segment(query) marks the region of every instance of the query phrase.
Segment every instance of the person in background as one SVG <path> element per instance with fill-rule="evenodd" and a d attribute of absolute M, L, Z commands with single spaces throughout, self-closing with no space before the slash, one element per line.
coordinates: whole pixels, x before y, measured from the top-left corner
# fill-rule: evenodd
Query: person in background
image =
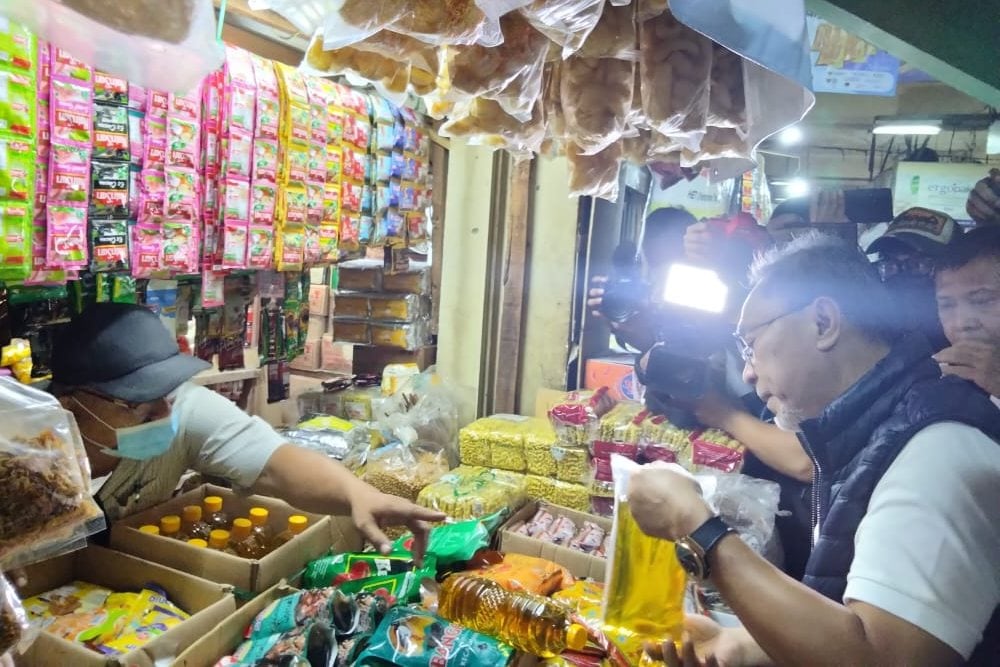
<path fill-rule="evenodd" d="M 252 417 L 215 392 L 189 382 L 194 375 L 212 367 L 206 362 L 180 353 L 176 342 L 154 313 L 141 306 L 103 302 L 87 308 L 60 331 L 53 346 L 51 391 L 75 417 L 91 465 L 94 493 L 110 522 L 169 500 L 184 473 L 190 469 L 231 482 L 237 491 L 278 497 L 301 510 L 323 514 L 349 514 L 363 535 L 385 553 L 392 545 L 381 529 L 391 525 L 406 525 L 417 538 L 415 550 L 422 553 L 428 533 L 427 522 L 443 520 L 445 515 L 380 492 L 356 478 L 345 466 L 321 454 L 291 445 L 261 419 Z"/>
<path fill-rule="evenodd" d="M 958 239 L 937 263 L 935 275 L 937 305 L 940 318 L 949 346 L 935 355 L 943 373 L 963 378 L 972 382 L 990 395 L 995 403 L 1000 404 L 1000 225 L 973 229 Z"/>
<path fill-rule="evenodd" d="M 811 233 L 773 250 L 757 262 L 737 330 L 746 360 L 744 374 L 786 430 L 796 431 L 816 464 L 814 546 L 802 584 L 787 577 L 750 549 L 708 506 L 693 479 L 678 469 L 651 466 L 633 476 L 627 493 L 631 511 L 644 533 L 677 542 L 680 561 L 691 576 L 709 578 L 744 626 L 726 630 L 697 618 L 688 627 L 693 644 L 682 652 L 690 664 L 761 665 L 905 665 L 913 667 L 970 664 L 995 665 L 1000 643 L 1000 471 L 1000 422 L 995 405 L 969 382 L 941 374 L 925 339 L 918 335 L 894 338 L 885 316 L 891 295 L 856 244 Z M 678 664 L 672 642 L 663 649 Z"/>
<path fill-rule="evenodd" d="M 1000 225 L 1000 169 L 990 169 L 989 175 L 976 183 L 967 200 L 966 209 L 971 218 L 979 225 Z"/>
<path fill-rule="evenodd" d="M 891 295 L 897 318 L 893 324 L 898 333 L 916 331 L 922 333 L 938 351 L 948 343 L 938 317 L 933 273 L 935 263 L 962 234 L 962 230 L 951 217 L 944 213 L 924 208 L 915 207 L 904 211 L 894 218 L 884 235 L 873 242 L 866 250 L 869 255 L 878 254 L 876 266 Z"/>
<path fill-rule="evenodd" d="M 670 265 L 683 257 L 684 236 L 687 229 L 697 221 L 692 214 L 681 208 L 665 207 L 653 211 L 646 217 L 641 242 L 640 255 L 646 279 L 650 285 L 662 285 Z M 621 345 L 644 352 L 656 344 L 658 324 L 651 312 L 645 312 L 625 322 L 608 324 Z M 595 316 L 604 318 L 600 310 L 605 286 L 608 281 L 608 276 L 597 276 L 592 281 L 592 286 L 589 292 L 587 306 Z"/>

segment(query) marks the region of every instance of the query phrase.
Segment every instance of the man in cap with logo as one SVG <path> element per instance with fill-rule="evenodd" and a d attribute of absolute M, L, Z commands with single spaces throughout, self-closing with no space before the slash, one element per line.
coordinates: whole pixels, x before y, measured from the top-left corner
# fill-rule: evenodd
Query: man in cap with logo
<path fill-rule="evenodd" d="M 897 309 L 897 316 L 893 325 L 897 333 L 915 331 L 923 334 L 937 351 L 948 345 L 938 316 L 935 295 L 934 264 L 963 232 L 951 217 L 944 213 L 924 208 L 915 207 L 903 211 L 890 224 L 884 235 L 874 241 L 865 251 L 869 254 L 878 254 L 876 265 Z"/>
<path fill-rule="evenodd" d="M 230 481 L 236 490 L 277 497 L 302 510 L 323 514 L 348 514 L 365 537 L 386 553 L 391 545 L 381 528 L 392 525 L 407 525 L 417 537 L 415 551 L 422 552 L 429 528 L 425 522 L 443 520 L 444 515 L 380 492 L 356 478 L 348 469 L 324 455 L 289 444 L 260 418 L 250 416 L 217 393 L 189 381 L 212 365 L 179 352 L 177 343 L 153 312 L 133 304 L 100 303 L 91 306 L 65 326 L 56 337 L 52 359 L 52 391 L 75 417 L 91 464 L 94 494 L 111 522 L 168 500 L 188 469 Z"/>

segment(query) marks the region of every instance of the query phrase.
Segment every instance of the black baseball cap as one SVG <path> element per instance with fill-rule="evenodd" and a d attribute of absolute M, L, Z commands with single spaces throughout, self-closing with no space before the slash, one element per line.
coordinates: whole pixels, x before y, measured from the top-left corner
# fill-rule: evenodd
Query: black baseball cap
<path fill-rule="evenodd" d="M 99 303 L 90 306 L 59 331 L 54 342 L 51 366 L 53 383 L 61 386 L 86 388 L 107 396 L 134 403 L 148 402 L 165 397 L 196 374 L 211 367 L 209 363 L 189 355 L 181 354 L 176 342 L 156 314 L 142 306 L 116 303 Z"/>
<path fill-rule="evenodd" d="M 963 233 L 953 218 L 945 213 L 920 207 L 913 207 L 902 212 L 891 222 L 883 235 L 870 244 L 866 251 L 867 254 L 893 252 L 911 252 L 915 251 L 932 258 L 940 257 L 954 240 Z"/>

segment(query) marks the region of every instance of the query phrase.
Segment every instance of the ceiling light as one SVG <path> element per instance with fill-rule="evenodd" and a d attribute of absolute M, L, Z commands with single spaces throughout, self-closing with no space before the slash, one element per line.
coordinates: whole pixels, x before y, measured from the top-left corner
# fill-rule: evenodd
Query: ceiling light
<path fill-rule="evenodd" d="M 802 178 L 794 178 L 787 182 L 786 191 L 789 198 L 793 198 L 802 197 L 808 195 L 810 191 L 810 185 L 808 181 Z"/>
<path fill-rule="evenodd" d="M 803 131 L 797 126 L 793 125 L 780 132 L 777 138 L 779 143 L 783 145 L 793 145 L 802 141 L 803 137 Z"/>
<path fill-rule="evenodd" d="M 941 132 L 941 120 L 877 120 L 873 129 L 873 134 L 904 135 L 921 135 L 934 136 Z"/>

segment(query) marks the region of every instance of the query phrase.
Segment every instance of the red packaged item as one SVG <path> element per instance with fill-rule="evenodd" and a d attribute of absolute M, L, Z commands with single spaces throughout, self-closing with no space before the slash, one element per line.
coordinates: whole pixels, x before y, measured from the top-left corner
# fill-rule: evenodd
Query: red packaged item
<path fill-rule="evenodd" d="M 607 387 L 603 387 L 593 392 L 570 392 L 563 403 L 553 407 L 549 412 L 549 418 L 562 442 L 579 446 L 588 446 L 595 438 L 598 432 L 600 419 L 615 406 L 615 400 L 611 398 Z"/>
<path fill-rule="evenodd" d="M 738 472 L 742 467 L 744 455 L 744 446 L 726 433 L 717 429 L 709 429 L 700 433 L 694 434 L 691 439 L 692 447 L 692 462 L 694 466 L 702 466 L 725 472 Z"/>
<path fill-rule="evenodd" d="M 574 537 L 577 532 L 577 528 L 574 522 L 570 519 L 566 517 L 557 517 L 546 533 L 551 536 L 553 544 L 562 544 L 566 543 Z"/>
<path fill-rule="evenodd" d="M 525 525 L 528 536 L 547 531 L 551 527 L 555 520 L 554 515 L 544 509 L 540 509 L 529 522 L 528 521 Z"/>
<path fill-rule="evenodd" d="M 586 553 L 592 553 L 598 550 L 604 542 L 605 536 L 605 532 L 601 527 L 594 523 L 589 521 L 584 521 L 581 530 L 568 543 L 567 547 Z"/>
<path fill-rule="evenodd" d="M 488 566 L 472 573 L 494 581 L 507 590 L 515 592 L 526 592 L 546 596 L 573 585 L 575 581 L 571 574 L 563 567 L 553 562 L 544 559 L 512 553 L 505 554 L 501 563 Z"/>

